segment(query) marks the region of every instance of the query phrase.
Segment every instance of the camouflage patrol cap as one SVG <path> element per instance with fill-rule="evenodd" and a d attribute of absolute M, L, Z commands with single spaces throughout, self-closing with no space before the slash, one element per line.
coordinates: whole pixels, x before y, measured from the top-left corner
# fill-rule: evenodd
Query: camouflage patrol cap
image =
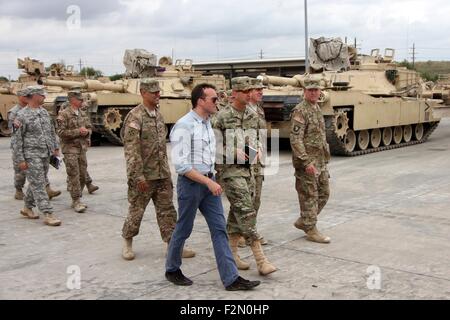
<path fill-rule="evenodd" d="M 28 90 L 29 92 L 28 88 L 25 88 L 18 90 L 16 93 L 17 96 L 21 96 L 24 97 L 28 96 Z"/>
<path fill-rule="evenodd" d="M 155 79 L 147 78 L 140 81 L 140 90 L 144 90 L 152 93 L 157 92 L 161 91 L 160 90 L 159 82 Z"/>
<path fill-rule="evenodd" d="M 79 100 L 83 100 L 83 98 L 82 93 L 78 90 L 70 90 L 67 95 L 69 99 L 73 97 Z"/>
<path fill-rule="evenodd" d="M 314 78 L 309 75 L 306 75 L 303 81 L 304 83 L 304 88 L 307 89 L 323 89 L 319 80 Z"/>
<path fill-rule="evenodd" d="M 262 79 L 256 78 L 251 78 L 250 81 L 251 81 L 252 89 L 262 89 L 266 87 L 266 86 L 263 85 Z"/>
<path fill-rule="evenodd" d="M 252 89 L 251 78 L 247 76 L 244 76 L 240 77 L 236 77 L 231 79 L 231 84 L 232 90 L 239 91 L 246 91 Z"/>
<path fill-rule="evenodd" d="M 43 86 L 38 86 L 38 85 L 36 86 L 31 86 L 27 87 L 27 96 L 38 95 L 45 96 L 47 95 L 46 91 L 45 91 Z"/>

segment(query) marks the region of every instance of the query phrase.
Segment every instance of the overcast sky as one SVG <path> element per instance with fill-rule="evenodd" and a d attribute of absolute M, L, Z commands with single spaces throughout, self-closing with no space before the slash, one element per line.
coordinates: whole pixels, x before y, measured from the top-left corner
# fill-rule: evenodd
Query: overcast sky
<path fill-rule="evenodd" d="M 43 61 L 46 65 L 63 60 L 79 69 L 79 60 L 86 66 L 91 66 L 107 74 L 122 73 L 124 69 L 122 61 L 124 49 L 142 48 L 154 53 L 159 57 L 174 54 L 174 58 L 192 58 L 196 62 L 232 59 L 256 59 L 262 49 L 264 58 L 304 56 L 304 9 L 302 0 L 229 0 L 225 1 L 187 0 L 64 0 L 60 1 L 0 0 L 0 75 L 16 78 L 19 72 L 16 67 L 16 59 L 28 56 Z M 310 37 L 347 37 L 352 44 L 355 37 L 362 52 L 367 53 L 373 48 L 396 48 L 396 60 L 411 59 L 411 48 L 414 42 L 417 49 L 416 60 L 450 60 L 450 2 L 446 0 L 421 1 L 417 0 L 348 0 L 332 1 L 308 0 L 308 13 Z"/>

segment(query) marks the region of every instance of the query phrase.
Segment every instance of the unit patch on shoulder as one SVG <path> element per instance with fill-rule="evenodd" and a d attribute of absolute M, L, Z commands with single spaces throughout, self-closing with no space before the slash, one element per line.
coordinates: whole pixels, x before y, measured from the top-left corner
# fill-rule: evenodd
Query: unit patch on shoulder
<path fill-rule="evenodd" d="M 137 130 L 140 131 L 140 129 L 141 129 L 139 124 L 137 122 L 133 121 L 128 124 L 129 127 Z"/>
<path fill-rule="evenodd" d="M 300 112 L 296 112 L 295 114 L 294 112 L 293 119 L 294 121 L 304 124 L 305 122 L 305 121 L 301 113 Z"/>

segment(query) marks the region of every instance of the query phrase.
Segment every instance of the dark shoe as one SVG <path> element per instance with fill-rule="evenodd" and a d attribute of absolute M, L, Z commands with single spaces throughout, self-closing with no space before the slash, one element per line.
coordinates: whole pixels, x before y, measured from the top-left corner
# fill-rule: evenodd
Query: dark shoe
<path fill-rule="evenodd" d="M 167 280 L 175 284 L 176 285 L 185 286 L 189 286 L 193 284 L 193 281 L 192 281 L 188 278 L 184 276 L 180 269 L 176 270 L 178 271 L 172 272 L 167 272 L 166 270 L 165 276 Z"/>
<path fill-rule="evenodd" d="M 226 290 L 229 291 L 248 290 L 250 290 L 252 289 L 260 284 L 260 281 L 250 281 L 238 276 L 238 278 L 230 285 L 226 287 Z"/>

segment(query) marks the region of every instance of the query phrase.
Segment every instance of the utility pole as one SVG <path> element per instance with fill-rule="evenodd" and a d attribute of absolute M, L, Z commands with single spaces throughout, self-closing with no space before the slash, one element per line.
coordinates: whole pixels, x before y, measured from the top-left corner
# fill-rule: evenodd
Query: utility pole
<path fill-rule="evenodd" d="M 259 58 L 262 59 L 263 59 L 263 50 L 261 49 L 259 54 Z"/>
<path fill-rule="evenodd" d="M 415 58 L 416 54 L 415 49 L 415 43 L 413 43 L 412 52 L 412 66 L 414 70 L 415 67 Z"/>
<path fill-rule="evenodd" d="M 307 9 L 307 0 L 304 0 L 304 5 L 305 23 L 305 73 L 309 72 L 309 60 L 308 62 L 309 57 L 308 57 L 309 55 L 308 50 L 309 52 L 308 46 L 308 42 L 309 38 L 308 33 L 308 28 Z"/>
<path fill-rule="evenodd" d="M 82 61 L 80 57 L 79 62 L 79 73 L 81 73 L 82 65 Z"/>

